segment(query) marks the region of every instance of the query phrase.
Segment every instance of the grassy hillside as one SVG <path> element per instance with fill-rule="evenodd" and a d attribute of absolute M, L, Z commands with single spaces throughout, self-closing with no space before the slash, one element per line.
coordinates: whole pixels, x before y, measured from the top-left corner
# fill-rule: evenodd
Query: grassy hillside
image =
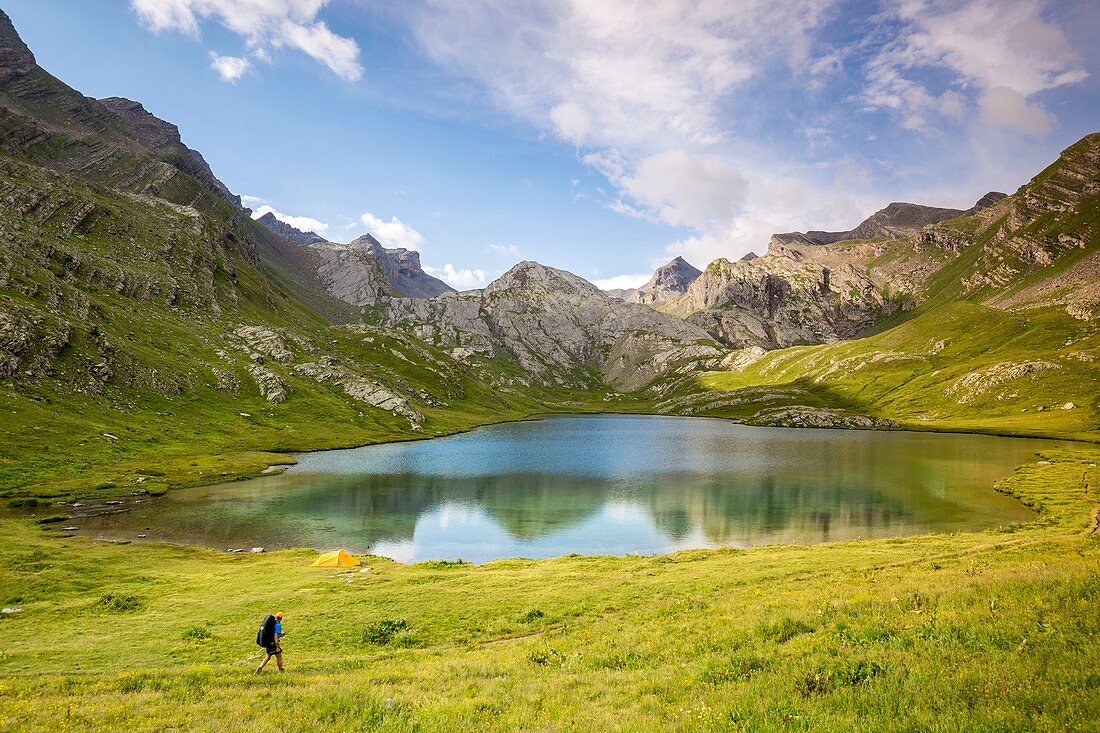
<path fill-rule="evenodd" d="M 770 351 L 743 367 L 700 377 L 703 388 L 730 393 L 698 408 L 702 413 L 752 419 L 784 406 L 834 407 L 853 413 L 896 420 L 902 427 L 1054 436 L 1086 440 L 1100 440 L 1100 322 L 1075 320 L 1056 307 L 1013 314 L 964 301 L 931 309 L 908 322 L 879 334 L 858 340 Z"/>
<path fill-rule="evenodd" d="M 1095 638 L 1100 631 L 1100 559 L 1096 530 L 1098 449 L 1084 447 L 1023 466 L 1001 487 L 1040 510 L 1036 521 L 995 531 L 799 547 L 687 552 L 652 558 L 569 557 L 548 561 L 504 560 L 481 566 L 428 563 L 407 566 L 369 557 L 366 573 L 311 570 L 309 551 L 233 556 L 190 547 L 112 545 L 47 535 L 23 523 L 4 521 L 0 561 L 0 603 L 22 611 L 0 616 L 0 724 L 6 730 L 478 731 L 497 730 L 865 730 L 1068 731 L 1093 729 L 1100 706 Z M 287 674 L 254 675 L 254 629 L 265 613 L 285 609 Z"/>

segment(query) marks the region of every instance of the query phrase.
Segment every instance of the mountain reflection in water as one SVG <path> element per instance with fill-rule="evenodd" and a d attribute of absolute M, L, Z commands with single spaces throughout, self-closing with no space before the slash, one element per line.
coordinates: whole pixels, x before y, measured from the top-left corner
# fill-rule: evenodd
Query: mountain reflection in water
<path fill-rule="evenodd" d="M 404 561 L 457 557 L 476 562 L 511 556 L 542 557 L 571 553 L 614 554 L 666 552 L 680 548 L 818 542 L 942 531 L 973 530 L 1031 518 L 1031 511 L 990 487 L 1051 442 L 985 436 L 752 428 L 717 420 L 635 416 L 577 416 L 492 426 L 449 438 L 302 455 L 298 467 L 280 476 L 175 492 L 121 514 L 80 519 L 81 532 L 116 538 L 145 532 L 152 539 L 227 547 L 341 546 L 360 552 L 370 551 Z"/>

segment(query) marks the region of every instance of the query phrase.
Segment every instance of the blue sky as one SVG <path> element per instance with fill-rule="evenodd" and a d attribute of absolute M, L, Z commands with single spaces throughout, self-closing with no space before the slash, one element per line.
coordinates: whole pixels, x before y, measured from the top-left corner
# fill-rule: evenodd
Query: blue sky
<path fill-rule="evenodd" d="M 414 246 L 427 266 L 460 288 L 482 285 L 523 257 L 562 267 L 605 285 L 639 284 L 654 266 L 680 253 L 700 268 L 716 257 L 765 252 L 770 233 L 800 229 L 845 229 L 892 200 L 967 207 L 988 189 L 1015 190 L 1070 143 L 1100 128 L 1100 4 L 1090 0 L 900 0 L 868 4 L 827 0 L 651 0 L 458 1 L 432 0 L 6 0 L 3 7 L 45 68 L 91 97 L 127 96 L 180 127 L 185 142 L 203 153 L 218 176 L 258 210 L 264 206 L 337 242 L 371 231 L 389 246 Z"/>

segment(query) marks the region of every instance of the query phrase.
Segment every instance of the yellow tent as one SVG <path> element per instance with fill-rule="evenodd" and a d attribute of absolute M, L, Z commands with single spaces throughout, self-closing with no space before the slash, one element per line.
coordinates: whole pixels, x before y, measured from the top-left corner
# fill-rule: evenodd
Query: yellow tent
<path fill-rule="evenodd" d="M 342 549 L 340 550 L 324 553 L 312 564 L 312 567 L 352 567 L 359 566 L 361 563 L 358 559 Z"/>

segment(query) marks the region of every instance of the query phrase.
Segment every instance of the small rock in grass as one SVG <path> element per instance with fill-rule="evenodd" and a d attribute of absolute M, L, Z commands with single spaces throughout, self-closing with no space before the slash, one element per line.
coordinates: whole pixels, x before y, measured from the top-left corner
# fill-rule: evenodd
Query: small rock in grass
<path fill-rule="evenodd" d="M 145 534 L 138 534 L 136 538 L 143 539 L 147 538 L 147 535 Z"/>
<path fill-rule="evenodd" d="M 265 549 L 264 547 L 252 547 L 250 550 L 251 553 L 262 553 L 266 550 Z"/>
<path fill-rule="evenodd" d="M 239 412 L 239 416 L 247 418 L 248 418 L 252 417 L 250 413 L 243 412 Z"/>
<path fill-rule="evenodd" d="M 1049 461 L 1045 460 L 1041 460 L 1037 462 L 1037 465 L 1051 465 L 1053 464 Z"/>
<path fill-rule="evenodd" d="M 1062 409 L 1067 410 L 1071 410 L 1075 408 L 1076 406 L 1073 402 L 1068 402 L 1063 405 Z"/>
<path fill-rule="evenodd" d="M 22 612 L 22 609 L 18 608 L 4 607 L 6 608 L 0 609 L 0 613 L 7 614 L 11 614 L 18 613 Z"/>
<path fill-rule="evenodd" d="M 76 526 L 67 526 L 65 527 L 61 527 L 62 531 L 77 531 L 80 529 Z"/>
<path fill-rule="evenodd" d="M 110 433 L 102 433 L 103 437 L 112 442 L 119 440 L 118 436 Z"/>

